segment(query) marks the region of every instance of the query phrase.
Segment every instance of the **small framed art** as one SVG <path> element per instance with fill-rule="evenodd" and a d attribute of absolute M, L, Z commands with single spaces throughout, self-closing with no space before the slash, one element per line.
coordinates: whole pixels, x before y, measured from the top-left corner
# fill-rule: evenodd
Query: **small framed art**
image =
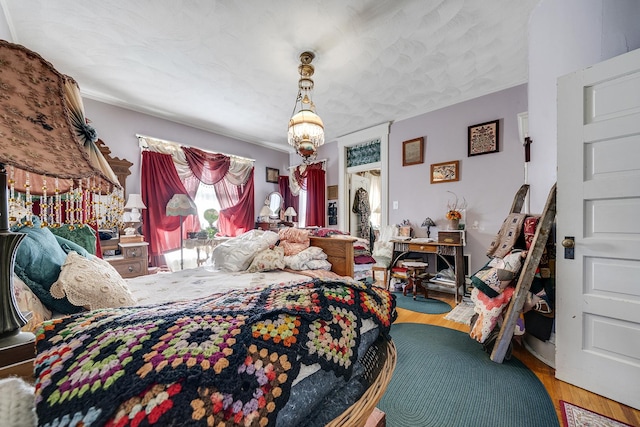
<path fill-rule="evenodd" d="M 440 163 L 431 164 L 431 177 L 430 181 L 432 184 L 437 183 L 459 181 L 459 160 Z"/>
<path fill-rule="evenodd" d="M 274 168 L 266 167 L 266 182 L 273 183 L 278 183 L 279 174 L 279 170 Z"/>
<path fill-rule="evenodd" d="M 499 151 L 499 120 L 496 120 L 479 124 L 468 127 L 468 157 L 472 156 L 491 153 Z"/>
<path fill-rule="evenodd" d="M 402 151 L 403 166 L 413 165 L 416 164 L 420 164 L 424 162 L 424 137 L 420 137 L 410 140 L 404 141 L 403 144 L 403 153 Z"/>

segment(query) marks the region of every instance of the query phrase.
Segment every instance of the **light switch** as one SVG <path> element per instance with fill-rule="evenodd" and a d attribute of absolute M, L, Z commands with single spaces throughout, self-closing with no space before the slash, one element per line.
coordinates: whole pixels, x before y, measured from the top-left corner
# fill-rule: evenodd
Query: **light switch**
<path fill-rule="evenodd" d="M 398 209 L 398 201 L 393 201 L 393 209 L 396 210 Z"/>

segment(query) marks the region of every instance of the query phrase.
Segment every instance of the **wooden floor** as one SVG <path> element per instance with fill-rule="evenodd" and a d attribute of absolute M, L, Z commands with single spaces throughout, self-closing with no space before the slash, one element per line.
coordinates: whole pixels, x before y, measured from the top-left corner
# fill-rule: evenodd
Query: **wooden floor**
<path fill-rule="evenodd" d="M 554 404 L 560 424 L 562 425 L 562 416 L 560 410 L 560 399 L 634 426 L 640 426 L 640 411 L 634 409 L 585 390 L 571 385 L 555 378 L 555 370 L 543 363 L 533 356 L 523 347 L 519 345 L 514 345 L 513 355 L 535 373 L 544 385 Z M 445 320 L 446 314 L 433 315 L 418 313 L 398 308 L 398 317 L 395 323 L 420 323 L 450 328 L 465 332 L 469 332 L 469 327 L 463 324 Z M 430 292 L 428 296 L 447 302 L 454 306 L 453 295 L 434 292 Z M 532 410 L 531 414 L 536 413 Z"/>

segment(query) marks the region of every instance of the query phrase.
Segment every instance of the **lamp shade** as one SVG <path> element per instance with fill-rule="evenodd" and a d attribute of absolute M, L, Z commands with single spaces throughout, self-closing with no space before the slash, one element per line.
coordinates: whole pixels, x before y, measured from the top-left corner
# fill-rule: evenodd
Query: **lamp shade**
<path fill-rule="evenodd" d="M 197 214 L 197 208 L 195 204 L 191 198 L 186 194 L 174 194 L 173 196 L 167 204 L 166 209 L 166 216 L 182 216 L 193 215 Z"/>
<path fill-rule="evenodd" d="M 61 178 L 56 185 L 61 192 L 66 192 L 73 184 L 63 180 L 99 177 L 98 181 L 104 181 L 119 187 L 119 183 L 106 176 L 92 161 L 72 122 L 65 93 L 67 77 L 56 71 L 52 65 L 37 54 L 19 45 L 0 40 L 0 61 L 3 65 L 0 74 L 0 82 L 4 88 L 0 104 L 2 112 L 12 112 L 0 120 L 0 134 L 5 135 L 0 140 L 0 163 L 15 167 L 13 183 L 16 191 L 24 191 L 28 180 L 30 189 L 33 194 L 42 187 L 37 181 L 36 175 Z M 30 179 L 23 178 L 25 172 L 31 173 Z M 48 187 L 53 188 L 53 179 L 49 180 Z"/>
<path fill-rule="evenodd" d="M 433 220 L 429 217 L 426 217 L 421 226 L 422 227 L 426 228 L 431 227 L 436 225 Z"/>
<path fill-rule="evenodd" d="M 272 215 L 272 211 L 269 206 L 265 205 L 261 208 L 259 215 L 262 217 L 268 217 Z"/>
<path fill-rule="evenodd" d="M 123 207 L 126 209 L 144 209 L 148 208 L 146 206 L 143 202 L 140 194 L 129 194 L 126 205 Z"/>
<path fill-rule="evenodd" d="M 297 213 L 294 208 L 290 206 L 285 211 L 285 216 L 293 217 L 297 216 Z"/>

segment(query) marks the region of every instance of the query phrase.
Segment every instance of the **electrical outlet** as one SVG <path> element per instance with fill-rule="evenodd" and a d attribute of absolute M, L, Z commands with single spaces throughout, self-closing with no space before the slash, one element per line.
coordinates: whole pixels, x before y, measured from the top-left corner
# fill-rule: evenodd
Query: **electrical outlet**
<path fill-rule="evenodd" d="M 398 209 L 398 201 L 393 201 L 393 209 L 396 210 Z"/>

